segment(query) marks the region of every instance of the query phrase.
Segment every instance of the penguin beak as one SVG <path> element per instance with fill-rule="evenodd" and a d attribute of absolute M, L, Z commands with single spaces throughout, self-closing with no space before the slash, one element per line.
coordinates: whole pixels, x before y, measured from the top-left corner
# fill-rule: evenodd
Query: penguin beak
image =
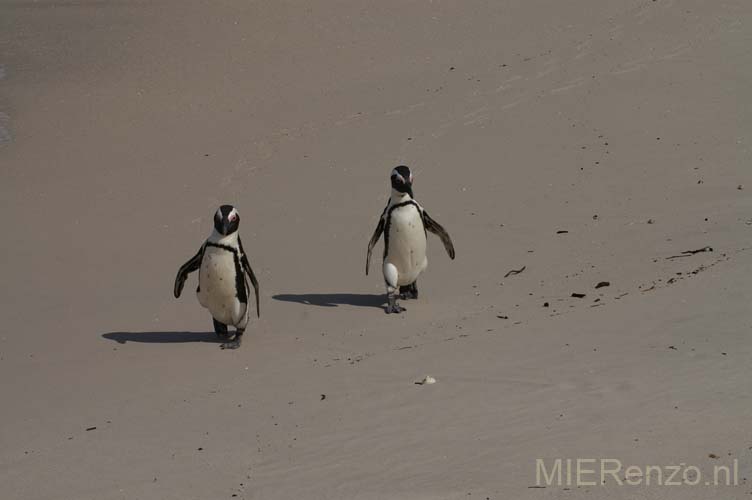
<path fill-rule="evenodd" d="M 225 218 L 222 222 L 222 234 L 224 235 L 228 235 L 230 230 L 230 222 L 229 220 Z"/>
<path fill-rule="evenodd" d="M 398 173 L 395 172 L 391 177 L 392 183 L 392 187 L 398 191 L 408 193 L 412 198 L 412 175 L 410 178 L 406 178 Z"/>
<path fill-rule="evenodd" d="M 403 176 L 399 174 L 396 174 L 392 176 L 394 183 L 403 185 L 407 185 L 408 183 Z"/>

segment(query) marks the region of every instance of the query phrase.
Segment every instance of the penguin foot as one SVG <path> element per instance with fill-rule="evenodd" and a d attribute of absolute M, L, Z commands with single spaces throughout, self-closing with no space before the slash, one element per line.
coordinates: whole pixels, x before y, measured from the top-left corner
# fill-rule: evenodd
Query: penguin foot
<path fill-rule="evenodd" d="M 213 318 L 213 323 L 215 332 L 217 336 L 221 340 L 228 340 L 233 336 L 228 331 L 227 325 L 220 322 Z"/>
<path fill-rule="evenodd" d="M 399 287 L 399 296 L 401 300 L 417 299 L 418 295 L 417 282 L 415 282 L 409 285 Z"/>
<path fill-rule="evenodd" d="M 233 340 L 226 342 L 222 343 L 220 347 L 223 350 L 228 350 L 226 349 L 232 350 L 236 349 L 240 347 L 241 343 L 242 336 L 236 336 Z"/>
<path fill-rule="evenodd" d="M 389 314 L 396 313 L 400 313 L 406 311 L 406 309 L 398 304 L 396 295 L 388 295 L 388 304 L 386 308 L 386 313 Z"/>
<path fill-rule="evenodd" d="M 223 350 L 228 349 L 233 350 L 239 348 L 241 344 L 244 330 L 240 330 L 235 332 L 233 340 L 226 342 L 222 343 L 220 347 Z"/>
<path fill-rule="evenodd" d="M 400 313 L 406 311 L 407 309 L 403 307 L 398 304 L 393 304 L 395 305 L 391 305 L 387 306 L 386 311 L 387 314 L 398 313 Z"/>

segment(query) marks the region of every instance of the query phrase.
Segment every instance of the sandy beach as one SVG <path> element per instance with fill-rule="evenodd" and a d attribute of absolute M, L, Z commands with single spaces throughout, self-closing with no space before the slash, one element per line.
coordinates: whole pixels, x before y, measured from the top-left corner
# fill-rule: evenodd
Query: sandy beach
<path fill-rule="evenodd" d="M 752 494 L 752 287 L 752 50 L 752 4 L 741 0 L 401 1 L 6 1 L 0 1 L 0 269 L 0 497 L 8 500 L 213 499 L 484 500 L 517 499 L 743 499 Z M 196 302 L 194 274 L 179 301 L 171 296 L 175 273 L 211 232 L 213 214 L 221 203 L 233 203 L 242 215 L 240 233 L 261 285 L 261 318 L 251 322 L 240 350 L 220 351 L 208 313 Z M 379 243 L 369 277 L 364 274 L 366 247 L 389 194 L 389 172 L 402 163 L 415 172 L 415 198 L 452 234 L 458 257 L 451 262 L 437 237 L 429 235 L 428 269 L 420 278 L 420 298 L 399 315 L 386 315 Z M 539 463 L 550 469 L 557 459 L 660 467 L 696 467 L 703 475 L 677 484 L 627 485 L 592 473 L 579 482 L 540 482 Z M 717 466 L 738 471 L 730 485 L 712 481 Z M 436 384 L 415 384 L 429 374 Z"/>

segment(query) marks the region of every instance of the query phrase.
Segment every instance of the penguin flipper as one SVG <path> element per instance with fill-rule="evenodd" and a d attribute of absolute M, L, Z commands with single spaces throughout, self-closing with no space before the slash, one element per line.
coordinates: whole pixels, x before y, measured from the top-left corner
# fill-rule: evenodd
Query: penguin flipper
<path fill-rule="evenodd" d="M 423 211 L 422 216 L 425 229 L 437 235 L 441 240 L 448 254 L 452 260 L 455 258 L 455 250 L 451 238 L 445 229 L 437 222 L 430 217 L 427 212 Z"/>
<path fill-rule="evenodd" d="M 368 245 L 367 255 L 366 270 L 366 275 L 368 275 L 369 271 L 371 257 L 373 248 L 376 244 L 380 238 L 384 230 L 385 226 L 385 220 L 382 214 L 374 233 L 371 238 Z"/>
<path fill-rule="evenodd" d="M 260 295 L 259 284 L 255 274 L 252 269 L 249 261 L 245 252 L 244 251 L 239 237 L 238 241 L 241 253 L 241 263 L 244 271 L 247 275 L 251 283 L 254 288 L 256 301 L 257 315 L 260 319 Z"/>
<path fill-rule="evenodd" d="M 180 267 L 176 276 L 174 286 L 174 294 L 175 298 L 179 298 L 189 273 L 196 271 L 200 267 L 203 256 L 204 246 L 202 245 L 197 254 Z"/>

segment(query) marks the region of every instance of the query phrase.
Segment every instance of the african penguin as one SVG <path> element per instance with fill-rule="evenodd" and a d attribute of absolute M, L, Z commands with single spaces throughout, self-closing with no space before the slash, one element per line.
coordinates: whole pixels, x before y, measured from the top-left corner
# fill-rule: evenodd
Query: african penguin
<path fill-rule="evenodd" d="M 384 232 L 383 272 L 386 285 L 388 303 L 386 313 L 398 313 L 406 310 L 397 303 L 397 298 L 409 299 L 418 297 L 417 276 L 427 268 L 426 245 L 427 230 L 438 235 L 451 259 L 455 259 L 455 251 L 450 237 L 444 228 L 429 216 L 427 212 L 413 199 L 413 176 L 408 166 L 398 166 L 391 171 L 391 196 L 381 216 L 375 231 L 368 245 L 366 268 L 366 276 L 369 271 L 370 261 L 373 248 Z"/>
<path fill-rule="evenodd" d="M 222 339 L 227 341 L 221 345 L 221 349 L 235 349 L 239 347 L 249 319 L 248 296 L 250 290 L 246 277 L 254 287 L 257 313 L 260 317 L 259 302 L 259 285 L 245 253 L 238 231 L 240 217 L 236 209 L 230 205 L 222 205 L 215 214 L 213 231 L 194 256 L 179 269 L 174 284 L 174 297 L 179 297 L 189 273 L 199 270 L 197 296 L 200 304 L 209 310 L 213 318 L 215 332 Z M 228 329 L 228 325 L 235 326 L 236 332 L 232 341 Z"/>

